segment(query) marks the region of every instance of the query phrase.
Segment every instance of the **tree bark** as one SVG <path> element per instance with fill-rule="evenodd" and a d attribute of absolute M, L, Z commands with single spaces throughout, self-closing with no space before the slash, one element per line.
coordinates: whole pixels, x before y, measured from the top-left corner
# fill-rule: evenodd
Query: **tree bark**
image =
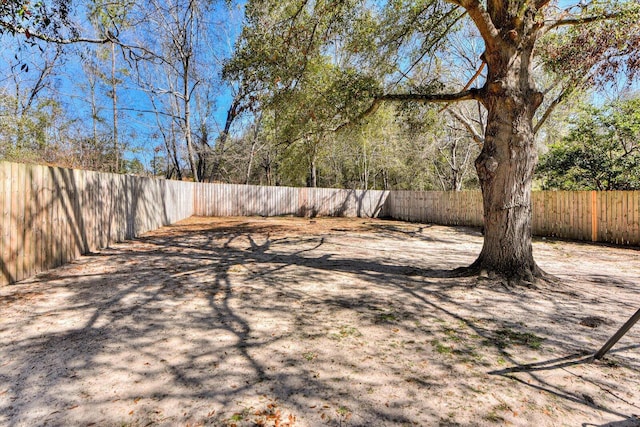
<path fill-rule="evenodd" d="M 531 73 L 533 52 L 537 34 L 536 24 L 532 21 L 518 21 L 495 13 L 494 22 L 501 32 L 488 47 L 485 56 L 488 67 L 487 81 L 482 91 L 481 100 L 487 110 L 487 121 L 483 148 L 475 163 L 483 195 L 484 223 L 484 245 L 478 258 L 469 269 L 474 272 L 485 271 L 518 282 L 532 283 L 545 274 L 534 262 L 531 235 L 531 191 L 533 175 L 537 161 L 537 152 L 534 141 L 533 116 L 542 101 L 542 94 L 536 90 Z"/>
<path fill-rule="evenodd" d="M 183 74 L 183 97 L 184 115 L 183 122 L 188 158 L 194 182 L 198 182 L 200 181 L 197 167 L 195 151 L 191 130 L 190 92 L 189 75 L 188 76 L 189 68 L 188 60 L 185 60 L 183 64 L 184 65 Z"/>
<path fill-rule="evenodd" d="M 220 168 L 225 149 L 226 142 L 229 136 L 231 125 L 239 113 L 239 102 L 236 97 L 227 111 L 225 125 L 219 136 L 215 146 L 215 156 L 214 158 L 211 176 L 211 181 L 222 180 L 222 177 L 220 173 Z"/>
<path fill-rule="evenodd" d="M 118 104 L 117 89 L 116 60 L 116 56 L 115 43 L 111 42 L 111 70 L 112 110 L 113 132 L 112 136 L 113 138 L 114 162 L 114 173 L 120 173 L 120 153 L 118 127 Z"/>
<path fill-rule="evenodd" d="M 484 245 L 479 257 L 471 267 L 475 270 L 486 270 L 511 279 L 520 279 L 530 282 L 543 274 L 533 259 L 531 235 L 531 187 L 533 174 L 537 161 L 537 153 L 534 142 L 530 107 L 525 96 L 502 95 L 491 99 L 484 147 L 475 164 L 481 186 L 483 197 L 484 223 Z"/>

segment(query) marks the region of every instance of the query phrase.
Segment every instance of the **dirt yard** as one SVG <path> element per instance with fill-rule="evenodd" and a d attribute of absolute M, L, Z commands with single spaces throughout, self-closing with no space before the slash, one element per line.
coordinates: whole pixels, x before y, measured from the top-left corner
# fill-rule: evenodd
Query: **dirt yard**
<path fill-rule="evenodd" d="M 20 284 L 0 288 L 0 425 L 7 426 L 111 426 L 199 425 L 240 426 L 473 426 L 496 425 L 537 426 L 638 426 L 640 410 L 640 324 L 635 326 L 603 361 L 593 362 L 588 358 L 640 307 L 640 250 L 542 240 L 533 245 L 539 265 L 562 281 L 554 290 L 508 289 L 488 278 L 459 279 L 446 277 L 449 270 L 470 264 L 481 249 L 482 237 L 476 230 L 377 220 L 276 218 L 193 218 L 120 244 Z"/>

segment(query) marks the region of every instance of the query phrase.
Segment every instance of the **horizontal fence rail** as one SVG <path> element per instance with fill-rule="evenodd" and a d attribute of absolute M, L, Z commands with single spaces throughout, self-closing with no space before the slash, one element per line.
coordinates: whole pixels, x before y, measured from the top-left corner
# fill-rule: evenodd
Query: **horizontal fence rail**
<path fill-rule="evenodd" d="M 482 197 L 480 191 L 444 192 L 351 190 L 194 183 L 39 166 L 0 162 L 0 248 L 1 264 L 0 285 L 18 281 L 73 260 L 78 256 L 194 215 L 207 216 L 303 216 L 384 217 L 401 220 L 457 226 L 482 226 Z M 532 193 L 532 231 L 533 235 L 640 246 L 640 191 L 547 191 Z"/>
<path fill-rule="evenodd" d="M 1 264 L 0 285 L 15 282 L 71 261 L 82 254 L 106 247 L 111 243 L 132 238 L 144 232 L 170 224 L 193 214 L 193 188 L 189 183 L 51 167 L 0 162 L 0 240 Z"/>

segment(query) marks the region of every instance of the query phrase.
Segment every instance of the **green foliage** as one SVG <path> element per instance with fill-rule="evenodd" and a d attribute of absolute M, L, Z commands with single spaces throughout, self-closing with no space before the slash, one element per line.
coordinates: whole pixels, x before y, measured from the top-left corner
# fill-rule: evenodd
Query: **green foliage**
<path fill-rule="evenodd" d="M 126 29 L 130 24 L 127 19 L 128 13 L 134 8 L 135 4 L 133 1 L 122 0 L 116 1 L 111 0 L 107 1 L 103 0 L 92 0 L 88 6 L 88 16 L 93 26 L 97 28 L 103 36 L 111 32 L 115 35 L 120 31 Z"/>
<path fill-rule="evenodd" d="M 61 116 L 61 110 L 59 104 L 51 99 L 43 99 L 28 111 L 22 111 L 19 107 L 17 97 L 6 94 L 0 94 L 0 115 L 3 119 L 0 123 L 0 158 L 8 160 L 32 160 L 37 158 L 44 152 L 48 145 L 51 133 L 55 132 L 54 125 L 62 125 L 58 120 Z"/>
<path fill-rule="evenodd" d="M 108 136 L 98 135 L 95 139 L 78 132 L 76 121 L 70 117 L 70 113 L 56 100 L 42 97 L 28 108 L 22 109 L 16 96 L 0 93 L 0 131 L 0 160 L 58 165 L 65 167 L 76 167 L 93 170 L 107 170 L 115 158 L 112 141 Z M 137 159 L 125 163 L 122 172 L 139 173 L 144 169 Z"/>
<path fill-rule="evenodd" d="M 618 80 L 625 74 L 632 80 L 640 70 L 640 21 L 640 3 L 633 1 L 591 1 L 582 6 L 581 15 L 587 20 L 583 24 L 570 26 L 565 31 L 551 32 L 540 46 L 540 54 L 548 71 L 566 77 L 575 82 L 595 83 L 601 86 Z M 589 17 L 615 16 L 615 19 L 589 19 Z"/>
<path fill-rule="evenodd" d="M 78 32 L 70 17 L 71 2 L 68 0 L 60 0 L 51 2 L 39 0 L 32 2 L 28 0 L 4 0 L 0 2 L 0 35 L 6 33 L 12 34 L 23 33 L 29 42 L 33 31 L 49 37 L 56 37 L 65 32 L 77 37 Z"/>
<path fill-rule="evenodd" d="M 203 171 L 209 152 L 221 156 L 220 176 L 229 181 L 287 185 L 312 185 L 353 188 L 454 189 L 478 186 L 473 167 L 486 121 L 473 108 L 466 127 L 451 118 L 444 108 L 406 102 L 380 106 L 376 113 L 368 114 L 376 96 L 385 93 L 434 94 L 460 91 L 479 68 L 484 47 L 470 14 L 453 2 L 438 0 L 312 0 L 249 0 L 244 3 L 244 25 L 231 56 L 224 63 L 221 76 L 232 88 L 234 103 L 229 109 L 235 127 L 227 127 L 228 146 L 215 139 L 212 109 L 218 75 L 212 68 L 221 59 L 212 35 L 205 26 L 197 28 L 197 43 L 170 21 L 171 16 L 187 18 L 183 7 L 195 7 L 194 24 L 219 14 L 221 2 L 146 2 L 93 0 L 73 9 L 69 0 L 33 1 L 8 0 L 0 2 L 0 34 L 17 34 L 29 29 L 57 38 L 74 34 L 72 22 L 88 22 L 100 37 L 115 37 L 124 44 L 116 50 L 92 49 L 82 61 L 88 76 L 92 72 L 97 99 L 91 114 L 95 122 L 80 123 L 82 113 L 63 111 L 66 101 L 51 91 L 38 92 L 32 109 L 22 114 L 9 105 L 16 99 L 2 99 L 3 120 L 0 126 L 1 156 L 52 161 L 54 152 L 64 153 L 65 162 L 99 168 L 101 163 L 124 156 L 108 144 L 119 145 L 104 119 L 105 84 L 118 91 L 122 108 L 129 108 L 124 89 L 137 83 L 145 87 L 159 114 L 140 115 L 132 126 L 129 114 L 122 113 L 122 134 L 148 120 L 149 132 L 164 136 L 166 160 L 179 171 L 187 136 L 196 140 Z M 555 6 L 538 9 L 535 21 L 549 25 L 557 19 L 564 21 L 545 30 L 543 39 L 536 41 L 533 63 L 542 60 L 546 74 L 539 87 L 545 94 L 544 108 L 563 98 L 563 92 L 585 84 L 607 84 L 625 73 L 632 78 L 640 67 L 640 2 L 627 0 L 595 0 L 561 11 Z M 637 188 L 636 106 L 631 104 L 600 111 L 583 111 L 575 117 L 570 135 L 552 146 L 539 169 L 545 188 Z M 531 2 L 505 2 L 505 13 L 522 19 L 531 9 Z M 106 59 L 116 52 L 127 57 L 113 74 L 92 58 Z M 39 64 L 22 62 L 10 69 L 34 73 Z M 553 120 L 548 120 L 540 133 L 554 134 Z M 182 94 L 180 77 L 186 77 L 193 86 Z M 486 67 L 471 87 L 481 87 L 487 71 Z M 153 163 L 156 173 L 169 167 L 157 159 Z M 124 163 L 122 170 L 139 170 L 141 165 Z M 197 120 L 201 127 L 185 126 L 187 120 Z M 190 106 L 190 119 L 182 113 Z M 251 114 L 262 119 L 251 122 Z M 493 19 L 501 14 L 492 9 Z M 542 107 L 535 118 L 543 117 Z M 471 46 L 482 46 L 477 53 Z"/>
<path fill-rule="evenodd" d="M 573 128 L 565 138 L 550 146 L 549 152 L 542 157 L 538 169 L 538 175 L 544 189 L 583 190 L 633 190 L 640 189 L 640 97 L 607 104 L 601 108 L 589 107 L 583 109 L 573 121 Z"/>

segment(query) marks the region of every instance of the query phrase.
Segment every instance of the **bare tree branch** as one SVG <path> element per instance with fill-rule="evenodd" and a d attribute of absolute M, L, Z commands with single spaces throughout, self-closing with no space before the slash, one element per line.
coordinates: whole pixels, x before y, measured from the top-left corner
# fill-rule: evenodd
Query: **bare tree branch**
<path fill-rule="evenodd" d="M 383 101 L 404 101 L 428 103 L 444 103 L 468 100 L 480 100 L 481 89 L 472 88 L 474 89 L 468 89 L 457 93 L 441 94 L 421 94 L 417 93 L 399 94 L 385 94 L 376 97 L 376 100 Z"/>
<path fill-rule="evenodd" d="M 474 141 L 481 149 L 484 144 L 484 137 L 482 137 L 468 119 L 458 112 L 454 110 L 448 110 L 449 115 L 450 114 L 464 126 L 467 131 L 471 134 Z"/>

